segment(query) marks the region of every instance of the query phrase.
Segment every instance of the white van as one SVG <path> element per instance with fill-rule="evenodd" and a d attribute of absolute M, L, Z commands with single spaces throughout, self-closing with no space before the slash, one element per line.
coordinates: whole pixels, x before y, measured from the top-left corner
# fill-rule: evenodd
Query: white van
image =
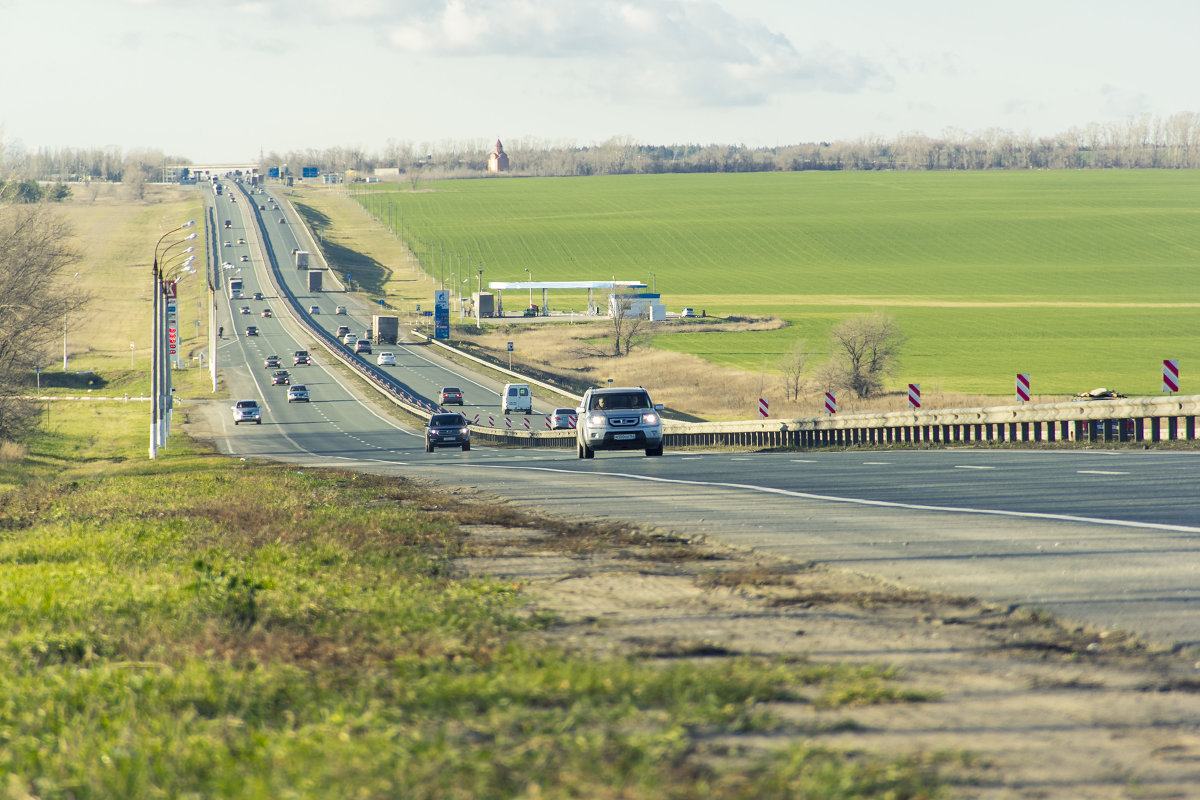
<path fill-rule="evenodd" d="M 507 415 L 511 412 L 532 414 L 532 394 L 528 384 L 518 384 L 512 383 L 504 386 L 501 396 L 502 413 Z"/>

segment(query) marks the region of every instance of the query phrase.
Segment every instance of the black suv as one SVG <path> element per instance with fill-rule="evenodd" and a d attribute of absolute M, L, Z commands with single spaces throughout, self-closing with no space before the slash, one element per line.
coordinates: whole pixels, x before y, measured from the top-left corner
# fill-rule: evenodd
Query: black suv
<path fill-rule="evenodd" d="M 470 432 L 467 421 L 462 414 L 454 413 L 432 414 L 427 426 L 425 452 L 432 452 L 439 447 L 460 447 L 464 451 L 470 451 Z"/>

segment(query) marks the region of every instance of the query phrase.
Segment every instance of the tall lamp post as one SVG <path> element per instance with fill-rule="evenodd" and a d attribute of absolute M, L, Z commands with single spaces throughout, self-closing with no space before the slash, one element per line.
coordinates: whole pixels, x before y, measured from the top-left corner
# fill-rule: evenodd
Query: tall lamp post
<path fill-rule="evenodd" d="M 171 421 L 173 417 L 173 385 L 172 370 L 173 366 L 170 358 L 169 347 L 163 348 L 164 356 L 164 413 L 160 415 L 160 447 L 165 446 L 169 439 Z M 198 272 L 191 266 L 195 259 L 193 255 L 182 263 L 172 266 L 169 277 L 165 279 L 164 283 L 170 282 L 177 286 L 186 276 Z M 178 351 L 182 341 L 181 329 L 176 328 L 176 347 Z M 164 325 L 164 339 L 170 328 Z M 180 255 L 195 249 L 190 247 L 186 251 L 181 251 Z M 176 303 L 178 298 L 176 294 Z"/>
<path fill-rule="evenodd" d="M 532 273 L 530 268 L 523 268 L 528 274 L 530 284 L 529 289 L 529 308 L 533 308 L 532 297 Z"/>
<path fill-rule="evenodd" d="M 195 232 L 164 246 L 164 240 L 184 229 L 195 225 L 195 221 L 190 221 L 163 234 L 155 245 L 152 266 L 152 290 L 153 316 L 151 368 L 152 376 L 151 397 L 152 415 L 150 435 L 149 458 L 156 459 L 163 414 L 163 389 L 164 383 L 162 330 L 163 326 L 162 290 L 163 272 L 160 266 L 170 250 L 186 241 L 196 238 Z"/>

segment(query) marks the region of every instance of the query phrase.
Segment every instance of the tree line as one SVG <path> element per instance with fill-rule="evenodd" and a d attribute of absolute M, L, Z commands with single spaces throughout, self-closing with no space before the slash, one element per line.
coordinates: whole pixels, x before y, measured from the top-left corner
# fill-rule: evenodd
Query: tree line
<path fill-rule="evenodd" d="M 936 137 L 920 134 L 767 147 L 721 144 L 647 145 L 624 136 L 589 145 L 533 139 L 511 139 L 504 144 L 512 165 L 512 174 L 531 176 L 578 176 L 608 174 L 841 170 L 975 170 L 1144 168 L 1157 169 L 1200 169 L 1200 112 L 1185 112 L 1166 117 L 1144 115 L 1106 124 L 1094 123 L 1045 138 L 998 129 L 975 132 L 949 130 Z M 355 171 L 366 177 L 378 169 L 394 170 L 409 181 L 487 175 L 487 161 L 495 140 L 416 142 L 390 140 L 379 153 L 353 146 L 266 153 L 261 168 L 315 166 L 325 173 Z M 0 178 L 45 181 L 159 182 L 167 165 L 190 165 L 191 160 L 150 149 L 124 152 L 117 148 L 42 148 L 30 151 L 10 145 L 0 153 Z"/>
<path fill-rule="evenodd" d="M 1163 118 L 1144 116 L 1109 124 L 1093 124 L 1046 138 L 997 129 L 971 133 L 951 129 L 938 138 L 914 133 L 889 139 L 870 137 L 855 141 L 821 142 L 772 147 L 717 144 L 646 145 L 627 137 L 612 138 L 600 144 L 587 145 L 531 139 L 512 139 L 503 143 L 515 176 L 577 176 L 610 174 L 840 170 L 972 170 L 1153 168 L 1164 169 L 1200 169 L 1200 113 L 1186 112 Z M 357 148 L 334 148 L 268 154 L 263 167 L 282 164 L 317 166 L 323 171 L 338 172 L 355 171 L 365 176 L 380 168 L 393 169 L 407 180 L 472 177 L 487 173 L 487 159 L 495 141 L 420 143 L 390 141 L 380 154 Z"/>

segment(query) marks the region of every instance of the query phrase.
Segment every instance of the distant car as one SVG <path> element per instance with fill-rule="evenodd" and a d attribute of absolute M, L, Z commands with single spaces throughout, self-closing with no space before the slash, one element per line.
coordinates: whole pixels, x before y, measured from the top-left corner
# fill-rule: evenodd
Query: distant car
<path fill-rule="evenodd" d="M 538 310 L 534 308 L 526 308 L 523 312 L 523 317 L 538 317 Z"/>
<path fill-rule="evenodd" d="M 261 410 L 256 400 L 238 400 L 232 408 L 233 412 L 233 419 L 236 425 L 243 421 L 261 424 Z"/>
<path fill-rule="evenodd" d="M 316 315 L 320 314 L 320 310 L 319 306 L 315 305 L 311 305 L 308 310 L 308 313 L 312 315 Z"/>
<path fill-rule="evenodd" d="M 279 223 L 284 224 L 286 223 L 286 219 L 282 217 L 279 218 Z"/>
<path fill-rule="evenodd" d="M 291 249 L 291 254 L 294 255 L 298 252 L 298 248 L 295 248 L 295 247 Z"/>
<path fill-rule="evenodd" d="M 681 310 L 680 316 L 684 318 L 694 318 L 695 314 L 694 309 L 690 307 L 686 307 Z"/>
<path fill-rule="evenodd" d="M 276 369 L 280 367 L 280 357 L 277 355 L 268 355 L 264 360 L 264 366 L 267 368 L 274 368 Z"/>
<path fill-rule="evenodd" d="M 454 387 L 443 387 L 440 391 L 440 405 L 457 404 L 463 407 L 464 403 L 464 398 L 461 389 Z"/>
<path fill-rule="evenodd" d="M 246 329 L 246 336 L 258 336 L 259 334 L 258 328 L 255 326 L 248 326 Z"/>
<path fill-rule="evenodd" d="M 228 241 L 224 241 L 223 244 L 224 247 L 231 247 L 232 243 Z"/>
<path fill-rule="evenodd" d="M 251 313 L 250 310 L 249 306 L 242 306 L 240 309 L 240 313 L 243 314 L 247 315 Z"/>
<path fill-rule="evenodd" d="M 360 338 L 354 346 L 354 350 L 356 354 L 372 354 L 372 346 L 370 340 Z"/>
<path fill-rule="evenodd" d="M 351 347 L 355 346 L 359 338 L 357 334 L 348 331 L 342 335 L 342 343 Z"/>
<path fill-rule="evenodd" d="M 462 414 L 432 414 L 426 428 L 426 437 L 425 452 L 432 452 L 439 447 L 460 447 L 464 451 L 470 451 L 470 431 Z"/>
<path fill-rule="evenodd" d="M 248 262 L 249 260 L 248 256 L 246 255 L 241 255 L 240 258 L 240 262 Z"/>
<path fill-rule="evenodd" d="M 397 362 L 394 353 L 388 352 L 381 352 L 377 358 L 377 365 L 382 366 L 395 366 Z"/>
<path fill-rule="evenodd" d="M 260 204 L 258 207 L 259 212 L 260 211 L 262 211 L 266 210 L 266 209 L 265 205 Z"/>
<path fill-rule="evenodd" d="M 242 245 L 246 244 L 246 242 L 244 238 L 238 238 L 236 242 L 238 245 Z"/>
<path fill-rule="evenodd" d="M 337 329 L 335 335 L 339 339 L 343 339 L 350 331 L 349 326 L 345 325 L 340 325 Z"/>
<path fill-rule="evenodd" d="M 306 350 L 297 350 L 294 354 L 293 362 L 294 366 L 311 365 L 313 360 Z"/>
<path fill-rule="evenodd" d="M 254 300 L 258 300 L 260 301 L 264 299 L 264 294 L 259 290 L 258 292 L 254 292 L 253 296 L 252 296 Z"/>
<path fill-rule="evenodd" d="M 575 427 L 574 421 L 576 413 L 574 409 L 570 408 L 556 408 L 550 416 L 551 429 L 571 429 Z"/>
<path fill-rule="evenodd" d="M 335 314 L 340 315 L 347 315 L 347 310 L 345 306 L 335 306 Z"/>
<path fill-rule="evenodd" d="M 310 402 L 310 395 L 305 385 L 291 385 L 288 391 L 288 402 Z"/>
<path fill-rule="evenodd" d="M 279 370 L 272 375 L 272 385 L 290 385 L 290 373 L 285 370 Z"/>
<path fill-rule="evenodd" d="M 263 308 L 261 312 L 261 317 L 266 318 L 271 318 L 273 315 L 271 309 L 267 308 Z"/>

